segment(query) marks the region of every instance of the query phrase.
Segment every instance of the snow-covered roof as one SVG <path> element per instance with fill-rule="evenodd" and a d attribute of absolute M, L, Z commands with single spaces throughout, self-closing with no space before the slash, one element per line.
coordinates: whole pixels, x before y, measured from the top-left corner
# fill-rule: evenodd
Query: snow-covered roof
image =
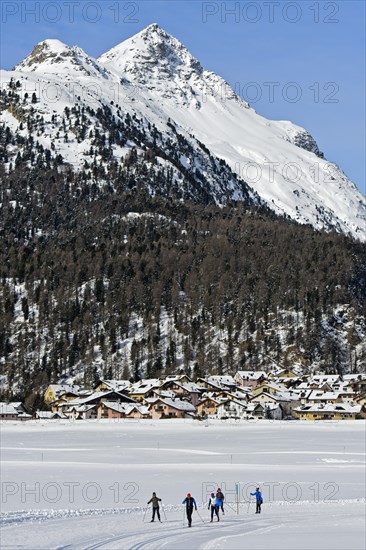
<path fill-rule="evenodd" d="M 257 390 L 263 387 L 263 388 L 267 388 L 275 390 L 278 392 L 285 391 L 287 390 L 286 386 L 283 384 L 278 384 L 274 382 L 269 382 L 265 381 L 252 390 L 253 392 L 257 392 Z"/>
<path fill-rule="evenodd" d="M 270 410 L 271 411 L 278 409 L 281 405 L 280 403 L 270 403 L 266 404 L 265 408 Z"/>
<path fill-rule="evenodd" d="M 293 391 L 284 391 L 277 394 L 276 393 L 276 398 L 280 401 L 288 401 L 286 402 L 293 401 L 298 401 L 300 400 L 300 396 L 299 392 Z"/>
<path fill-rule="evenodd" d="M 62 417 L 63 415 L 60 413 L 49 411 L 36 411 L 36 416 L 40 419 L 53 419 L 58 417 Z"/>
<path fill-rule="evenodd" d="M 130 389 L 130 393 L 133 394 L 144 394 L 153 389 L 158 388 L 161 386 L 161 381 L 158 379 L 145 379 L 147 380 L 142 380 L 132 385 Z"/>
<path fill-rule="evenodd" d="M 138 410 L 142 415 L 148 415 L 150 414 L 149 409 L 147 406 L 136 404 L 126 404 L 125 411 L 127 416 L 129 414 L 134 410 Z"/>
<path fill-rule="evenodd" d="M 15 408 L 24 408 L 23 403 L 21 402 L 10 402 L 9 404 L 13 406 Z"/>
<path fill-rule="evenodd" d="M 246 399 L 252 395 L 252 393 L 251 389 L 247 388 L 243 388 L 240 390 L 234 390 L 231 392 L 229 393 L 232 395 L 236 398 L 240 400 L 241 399 L 245 400 Z"/>
<path fill-rule="evenodd" d="M 152 393 L 157 396 L 163 398 L 173 398 L 177 395 L 176 394 L 174 391 L 170 391 L 166 390 L 157 389 Z M 145 401 L 149 401 L 148 397 Z M 155 399 L 153 398 L 152 398 L 153 400 Z"/>
<path fill-rule="evenodd" d="M 236 386 L 236 382 L 232 376 L 224 375 L 215 375 L 207 377 L 207 382 L 212 383 L 222 386 Z"/>
<path fill-rule="evenodd" d="M 104 401 L 103 399 L 102 403 L 104 406 L 116 412 L 122 413 L 126 413 L 125 412 L 126 409 L 125 404 L 117 402 L 108 401 Z"/>
<path fill-rule="evenodd" d="M 247 408 L 248 409 L 246 409 L 248 413 L 251 412 L 255 411 L 258 407 L 264 408 L 262 404 L 258 403 L 248 403 Z M 265 405 L 268 406 L 268 405 L 269 404 Z"/>
<path fill-rule="evenodd" d="M 190 403 L 189 402 L 178 399 L 168 399 L 170 398 L 163 399 L 159 398 L 154 400 L 151 404 L 152 405 L 157 402 L 159 401 L 165 404 L 170 407 L 174 408 L 178 410 L 189 412 L 195 412 L 197 408 Z"/>
<path fill-rule="evenodd" d="M 183 378 L 187 378 L 190 382 L 191 380 L 191 379 L 188 375 L 182 374 L 178 375 L 166 375 L 162 381 L 163 383 L 169 381 L 179 381 L 183 379 Z"/>
<path fill-rule="evenodd" d="M 79 398 L 69 401 L 65 404 L 65 408 L 69 408 L 73 406 L 77 406 L 89 403 L 93 401 L 101 401 L 104 397 L 108 401 L 108 396 L 113 395 L 113 396 L 117 395 L 121 397 L 121 399 L 126 400 L 133 402 L 133 400 L 124 394 L 120 394 L 120 393 L 114 390 L 108 390 L 102 391 L 94 392 L 90 395 L 84 398 Z"/>
<path fill-rule="evenodd" d="M 310 381 L 310 382 L 314 381 L 315 382 L 322 383 L 326 383 L 331 384 L 338 381 L 340 377 L 340 375 L 336 374 L 328 375 L 322 374 L 324 375 L 313 375 L 313 376 Z"/>
<path fill-rule="evenodd" d="M 200 393 L 202 392 L 202 388 L 201 388 L 196 384 L 192 382 L 171 381 L 170 381 L 166 381 L 163 383 L 170 382 L 174 382 L 177 386 L 182 388 L 187 391 L 191 393 Z"/>
<path fill-rule="evenodd" d="M 356 414 L 360 413 L 362 407 L 360 405 L 345 403 L 333 403 L 321 404 L 316 403 L 312 404 L 309 404 L 293 409 L 297 412 L 339 412 L 356 413 Z"/>
<path fill-rule="evenodd" d="M 73 393 L 77 395 L 79 390 L 79 386 L 68 385 L 66 384 L 52 384 L 48 387 L 51 388 L 56 395 L 59 395 L 63 393 Z"/>
<path fill-rule="evenodd" d="M 78 412 L 86 412 L 96 408 L 98 406 L 95 404 L 93 404 L 89 405 L 85 404 L 83 405 L 82 405 L 75 407 L 75 411 Z"/>
<path fill-rule="evenodd" d="M 117 380 L 119 379 L 111 380 L 107 380 L 101 379 L 98 385 L 102 384 L 102 383 L 109 387 L 111 389 L 116 391 L 128 388 L 132 385 L 131 384 L 128 380 Z"/>
<path fill-rule="evenodd" d="M 0 403 L 0 414 L 3 415 L 14 415 L 18 416 L 18 410 L 11 404 L 4 403 Z"/>
<path fill-rule="evenodd" d="M 203 394 L 198 404 L 201 404 L 208 400 L 209 400 L 217 404 L 222 402 L 227 401 L 227 400 L 228 399 L 224 398 L 213 397 L 213 395 L 207 394 Z"/>
<path fill-rule="evenodd" d="M 307 396 L 307 400 L 326 401 L 337 399 L 339 399 L 340 396 L 339 392 L 329 392 L 318 390 L 312 390 Z"/>
<path fill-rule="evenodd" d="M 263 371 L 259 371 L 239 370 L 241 371 L 237 371 L 236 375 L 237 375 L 244 380 L 251 380 L 255 381 L 262 377 L 267 377 L 267 373 Z"/>

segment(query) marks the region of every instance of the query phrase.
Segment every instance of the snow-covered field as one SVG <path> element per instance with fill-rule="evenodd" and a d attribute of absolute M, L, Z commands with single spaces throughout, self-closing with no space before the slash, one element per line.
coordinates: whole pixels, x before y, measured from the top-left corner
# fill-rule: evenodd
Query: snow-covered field
<path fill-rule="evenodd" d="M 365 545 L 365 422 L 277 422 L 267 421 L 231 423 L 183 421 L 119 421 L 2 423 L 1 428 L 1 506 L 2 512 L 1 547 L 31 549 L 135 549 L 139 548 L 192 549 L 224 548 L 229 549 L 363 549 Z M 226 496 L 226 512 L 221 522 L 210 524 L 207 507 L 208 495 L 220 485 Z M 198 512 L 194 513 L 192 530 L 187 528 L 181 503 L 187 492 L 191 492 L 198 502 Z M 162 523 L 150 524 L 151 510 L 145 508 L 153 490 L 162 498 Z M 264 499 L 262 514 L 256 514 L 253 499 L 249 494 L 259 483 Z M 235 485 L 239 481 L 239 516 L 235 504 Z"/>

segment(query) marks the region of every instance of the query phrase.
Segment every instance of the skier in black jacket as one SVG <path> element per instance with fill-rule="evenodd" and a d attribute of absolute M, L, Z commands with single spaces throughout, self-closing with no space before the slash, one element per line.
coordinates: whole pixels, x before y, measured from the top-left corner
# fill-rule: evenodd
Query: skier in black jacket
<path fill-rule="evenodd" d="M 148 504 L 152 503 L 152 518 L 151 522 L 154 522 L 155 516 L 156 513 L 159 521 L 160 523 L 161 521 L 159 507 L 159 503 L 161 500 L 161 499 L 157 497 L 155 492 L 152 493 L 152 498 L 149 500 L 147 504 L 150 505 Z"/>
<path fill-rule="evenodd" d="M 186 505 L 186 512 L 188 523 L 188 527 L 191 527 L 192 519 L 193 507 L 196 511 L 197 509 L 197 505 L 195 499 L 190 495 L 192 494 L 188 493 L 186 498 L 181 503 Z"/>

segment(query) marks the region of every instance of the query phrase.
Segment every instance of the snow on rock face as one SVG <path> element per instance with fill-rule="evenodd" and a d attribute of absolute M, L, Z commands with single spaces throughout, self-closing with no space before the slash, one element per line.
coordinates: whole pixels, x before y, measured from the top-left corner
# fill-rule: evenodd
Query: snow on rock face
<path fill-rule="evenodd" d="M 118 45 L 99 57 L 98 61 L 118 76 L 122 76 L 136 85 L 142 87 L 142 91 L 159 93 L 161 98 L 173 100 L 174 105 L 199 108 L 206 95 L 214 96 L 224 93 L 248 107 L 247 103 L 240 100 L 230 86 L 220 77 L 211 72 L 204 70 L 199 62 L 187 49 L 184 45 L 175 38 L 167 33 L 156 24 L 152 24 L 131 38 Z"/>
<path fill-rule="evenodd" d="M 70 48 L 64 43 L 56 39 L 48 39 L 37 44 L 29 55 L 20 63 L 13 70 L 26 71 L 34 71 L 40 69 L 42 64 L 49 61 L 57 60 L 61 55 L 66 53 Z"/>
<path fill-rule="evenodd" d="M 201 76 L 203 70 L 200 64 L 180 42 L 160 28 L 157 24 L 152 24 L 136 35 L 113 48 L 98 58 L 101 63 L 110 64 L 114 69 L 120 73 L 127 73 L 131 78 L 142 79 L 146 80 L 146 76 L 154 77 L 158 76 L 162 79 L 169 77 L 176 76 L 189 78 L 193 72 Z"/>
<path fill-rule="evenodd" d="M 320 150 L 315 140 L 308 131 L 300 127 L 295 125 L 289 121 L 277 121 L 278 126 L 282 126 L 288 137 L 288 141 L 301 148 L 308 151 L 313 153 L 319 157 L 324 158 L 323 154 Z"/>
<path fill-rule="evenodd" d="M 301 223 L 311 223 L 315 228 L 335 229 L 352 235 L 362 240 L 366 240 L 366 200 L 354 185 L 336 165 L 327 162 L 314 139 L 307 130 L 287 121 L 269 121 L 256 113 L 247 103 L 237 96 L 233 89 L 220 77 L 203 69 L 199 63 L 178 40 L 153 24 L 100 57 L 98 61 L 116 74 L 132 81 L 143 103 L 148 104 L 159 118 L 169 117 L 200 140 L 217 156 L 225 160 L 233 170 L 253 188 L 277 213 L 286 214 Z"/>
<path fill-rule="evenodd" d="M 316 229 L 334 229 L 366 241 L 366 199 L 338 166 L 324 159 L 316 142 L 308 131 L 288 121 L 271 121 L 259 115 L 219 76 L 204 69 L 184 45 L 157 25 L 152 24 L 134 36 L 116 46 L 95 60 L 76 46 L 70 47 L 57 40 L 46 40 L 38 44 L 30 55 L 16 67 L 16 73 L 4 73 L 3 82 L 12 77 L 27 80 L 27 87 L 37 78 L 55 84 L 62 93 L 60 102 L 51 104 L 44 93 L 32 108 L 50 119 L 53 110 L 65 107 L 73 108 L 70 80 L 82 88 L 81 103 L 94 109 L 108 105 L 113 115 L 118 116 L 118 112 L 137 120 L 147 129 L 151 123 L 164 135 L 173 141 L 179 133 L 192 141 L 196 156 L 190 159 L 191 166 L 202 152 L 202 146 L 218 159 L 223 160 L 277 213 L 287 215 L 300 223 L 312 224 Z M 63 149 L 62 154 L 67 162 L 69 157 L 75 169 L 82 169 L 84 161 L 82 154 L 90 145 L 84 141 Z M 98 98 L 92 102 L 88 91 L 91 84 L 98 90 Z M 215 187 L 206 190 L 213 196 L 216 203 L 221 201 L 222 197 L 215 196 Z M 210 182 L 209 166 L 202 176 Z M 50 137 L 56 130 L 50 125 L 48 129 Z M 171 120 L 176 128 L 172 133 Z"/>
<path fill-rule="evenodd" d="M 16 71 L 44 73 L 52 73 L 60 76 L 63 70 L 86 73 L 87 76 L 105 76 L 107 73 L 106 69 L 99 66 L 96 60 L 86 54 L 82 49 L 77 46 L 70 47 L 56 39 L 48 39 L 37 44 L 29 55 L 13 69 Z"/>

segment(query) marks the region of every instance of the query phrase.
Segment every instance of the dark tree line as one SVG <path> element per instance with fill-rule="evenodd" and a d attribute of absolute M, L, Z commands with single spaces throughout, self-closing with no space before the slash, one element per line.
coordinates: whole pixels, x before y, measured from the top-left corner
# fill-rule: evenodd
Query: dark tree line
<path fill-rule="evenodd" d="M 135 158 L 133 174 L 126 166 L 110 172 L 106 183 L 103 179 L 92 184 L 80 173 L 60 171 L 56 167 L 27 169 L 22 165 L 7 174 L 2 172 L 0 238 L 2 243 L 0 262 L 0 352 L 2 371 L 7 377 L 5 396 L 26 397 L 34 405 L 37 388 L 70 377 L 78 377 L 82 383 L 91 384 L 100 376 L 137 379 L 143 376 L 156 376 L 181 370 L 197 376 L 207 373 L 231 373 L 240 368 L 263 368 L 271 366 L 271 359 L 289 367 L 296 361 L 308 369 L 316 363 L 329 373 L 363 369 L 366 360 L 361 331 L 365 330 L 366 260 L 365 246 L 335 233 L 320 232 L 276 216 L 264 208 L 251 203 L 230 203 L 223 207 L 164 196 L 171 176 L 168 169 L 157 175 L 155 196 L 151 196 L 144 182 L 150 181 L 146 162 Z"/>

